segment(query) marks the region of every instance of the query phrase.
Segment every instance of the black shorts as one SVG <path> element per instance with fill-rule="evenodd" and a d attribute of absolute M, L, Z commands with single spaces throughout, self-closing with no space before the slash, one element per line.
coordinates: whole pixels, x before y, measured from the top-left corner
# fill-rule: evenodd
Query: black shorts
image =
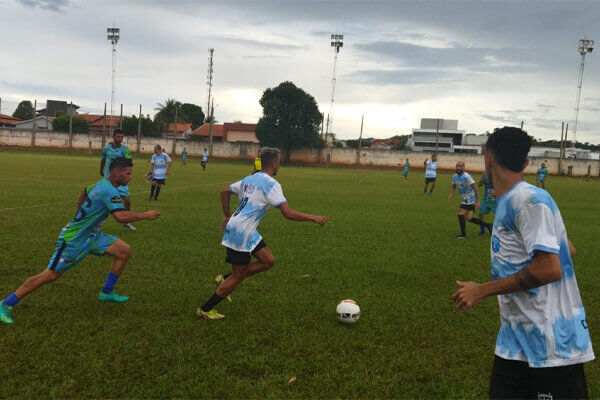
<path fill-rule="evenodd" d="M 161 179 L 153 178 L 152 181 L 162 185 L 165 185 L 166 183 L 166 179 Z"/>
<path fill-rule="evenodd" d="M 425 181 L 426 184 L 430 183 L 434 183 L 436 182 L 436 178 L 435 177 L 433 178 L 427 178 L 426 176 Z"/>
<path fill-rule="evenodd" d="M 588 393 L 583 363 L 560 367 L 530 368 L 527 362 L 508 360 L 495 356 L 492 371 L 489 394 L 489 399 L 588 399 Z"/>
<path fill-rule="evenodd" d="M 475 209 L 475 205 L 473 204 L 467 204 L 461 203 L 459 207 L 461 209 L 463 209 L 469 211 L 474 211 Z"/>
<path fill-rule="evenodd" d="M 268 245 L 262 239 L 257 246 L 250 252 L 240 252 L 227 247 L 226 250 L 227 251 L 226 262 L 235 265 L 246 265 L 250 264 L 251 260 L 251 255 L 253 255 L 261 249 L 266 247 Z"/>

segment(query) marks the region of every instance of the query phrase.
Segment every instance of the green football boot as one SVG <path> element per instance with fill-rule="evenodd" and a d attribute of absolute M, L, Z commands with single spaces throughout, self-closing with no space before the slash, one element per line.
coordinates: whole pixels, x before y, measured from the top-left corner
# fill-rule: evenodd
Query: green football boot
<path fill-rule="evenodd" d="M 98 300 L 102 302 L 110 302 L 121 303 L 125 302 L 129 300 L 129 297 L 117 295 L 115 291 L 113 290 L 110 294 L 106 294 L 102 292 L 98 295 Z"/>
<path fill-rule="evenodd" d="M 13 322 L 12 318 L 11 317 L 13 307 L 11 306 L 7 306 L 3 305 L 0 301 L 0 321 L 6 324 L 12 324 Z"/>
<path fill-rule="evenodd" d="M 204 311 L 200 308 L 199 307 L 196 313 L 199 318 L 214 320 L 222 319 L 226 317 L 225 316 L 219 313 L 214 309 L 212 309 L 209 311 Z"/>

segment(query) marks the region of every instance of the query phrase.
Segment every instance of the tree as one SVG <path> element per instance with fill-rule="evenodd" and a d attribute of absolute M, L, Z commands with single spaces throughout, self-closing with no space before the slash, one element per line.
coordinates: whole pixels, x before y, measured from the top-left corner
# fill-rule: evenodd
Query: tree
<path fill-rule="evenodd" d="M 189 103 L 185 103 L 181 105 L 180 112 L 183 112 L 184 118 L 180 119 L 184 122 L 192 123 L 192 129 L 195 130 L 203 124 L 205 119 L 205 115 L 201 107 L 197 105 Z M 178 117 L 179 120 L 179 114 Z"/>
<path fill-rule="evenodd" d="M 52 121 L 52 126 L 54 131 L 61 132 L 69 132 L 69 122 L 70 118 L 68 114 L 63 113 L 59 113 Z M 75 115 L 72 119 L 72 133 L 89 133 L 89 124 L 86 120 L 81 117 Z"/>
<path fill-rule="evenodd" d="M 141 117 L 141 135 L 143 136 L 154 137 L 161 136 L 162 128 L 161 123 L 157 123 L 153 122 L 149 115 Z M 130 117 L 123 117 L 123 131 L 125 135 L 136 136 L 138 131 L 138 125 L 139 119 L 135 114 Z"/>
<path fill-rule="evenodd" d="M 186 119 L 187 118 L 181 109 L 182 104 L 177 100 L 168 98 L 164 104 L 157 103 L 156 111 L 158 111 L 155 115 L 155 122 L 161 123 L 161 129 L 165 134 L 167 131 L 167 126 L 175 122 L 175 115 L 177 109 L 177 118 L 178 122 Z"/>
<path fill-rule="evenodd" d="M 291 149 L 303 147 L 318 147 L 322 144 L 319 135 L 319 129 L 322 117 L 314 97 L 296 86 L 291 82 L 287 81 L 274 88 L 267 88 L 260 99 L 260 103 L 263 108 L 263 116 L 259 119 L 256 129 L 256 136 L 259 140 L 261 145 L 266 146 L 280 147 L 286 150 L 286 162 L 289 163 Z"/>
<path fill-rule="evenodd" d="M 16 109 L 12 115 L 13 117 L 18 118 L 22 120 L 28 120 L 33 118 L 34 116 L 34 109 L 32 103 L 28 100 L 24 100 L 19 103 Z"/>

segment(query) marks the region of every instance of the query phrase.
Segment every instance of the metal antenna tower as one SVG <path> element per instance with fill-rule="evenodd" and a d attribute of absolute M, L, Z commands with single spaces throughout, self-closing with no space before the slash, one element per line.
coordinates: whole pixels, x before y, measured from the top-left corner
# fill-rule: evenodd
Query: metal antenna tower
<path fill-rule="evenodd" d="M 107 38 L 112 44 L 112 83 L 111 100 L 110 111 L 109 126 L 109 130 L 112 131 L 112 118 L 113 114 L 114 100 L 116 89 L 115 90 L 116 82 L 116 46 L 120 37 L 120 29 L 115 27 L 113 23 L 113 28 L 107 28 Z"/>
<path fill-rule="evenodd" d="M 581 60 L 580 67 L 578 85 L 576 99 L 575 113 L 572 133 L 573 135 L 573 148 L 575 148 L 576 142 L 576 135 L 578 120 L 578 116 L 580 105 L 580 100 L 584 68 L 585 58 L 586 54 L 593 51 L 594 40 L 588 40 L 584 38 L 584 39 L 579 40 L 579 47 L 578 49 L 581 56 Z"/>
<path fill-rule="evenodd" d="M 212 87 L 213 67 L 213 58 L 214 48 L 210 48 L 209 51 L 208 65 L 207 72 L 207 105 L 206 112 L 210 117 L 211 109 L 211 91 Z"/>
<path fill-rule="evenodd" d="M 341 47 L 343 47 L 343 35 L 333 34 L 331 36 L 331 47 L 335 48 L 334 56 L 334 60 L 332 76 L 332 88 L 330 106 L 330 111 L 327 119 L 326 126 L 326 132 L 325 136 L 327 141 L 328 136 L 332 122 L 333 116 L 333 111 L 335 90 L 337 73 L 337 61 L 339 52 Z"/>

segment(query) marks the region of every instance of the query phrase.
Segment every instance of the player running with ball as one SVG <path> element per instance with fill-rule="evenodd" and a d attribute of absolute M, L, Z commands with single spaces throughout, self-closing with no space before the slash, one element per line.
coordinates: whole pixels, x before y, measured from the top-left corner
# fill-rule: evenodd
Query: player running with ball
<path fill-rule="evenodd" d="M 245 278 L 270 269 L 274 264 L 274 257 L 256 229 L 261 219 L 266 213 L 270 206 L 277 207 L 285 218 L 296 221 L 311 221 L 322 226 L 330 221 L 328 217 L 300 213 L 290 208 L 283 194 L 281 186 L 273 177 L 277 174 L 280 163 L 279 150 L 274 148 L 264 148 L 261 152 L 261 170 L 229 186 L 221 191 L 221 198 L 222 208 L 225 216 L 220 229 L 225 232 L 221 243 L 226 247 L 227 256 L 226 262 L 232 264 L 232 272 L 217 276 L 216 280 L 219 286 L 216 292 L 197 311 L 198 317 L 206 319 L 221 319 L 225 316 L 217 312 L 214 307 L 225 298 L 229 296 Z M 232 216 L 230 209 L 230 198 L 233 193 L 239 197 L 239 206 Z M 257 261 L 251 262 L 251 256 L 255 257 Z"/>

